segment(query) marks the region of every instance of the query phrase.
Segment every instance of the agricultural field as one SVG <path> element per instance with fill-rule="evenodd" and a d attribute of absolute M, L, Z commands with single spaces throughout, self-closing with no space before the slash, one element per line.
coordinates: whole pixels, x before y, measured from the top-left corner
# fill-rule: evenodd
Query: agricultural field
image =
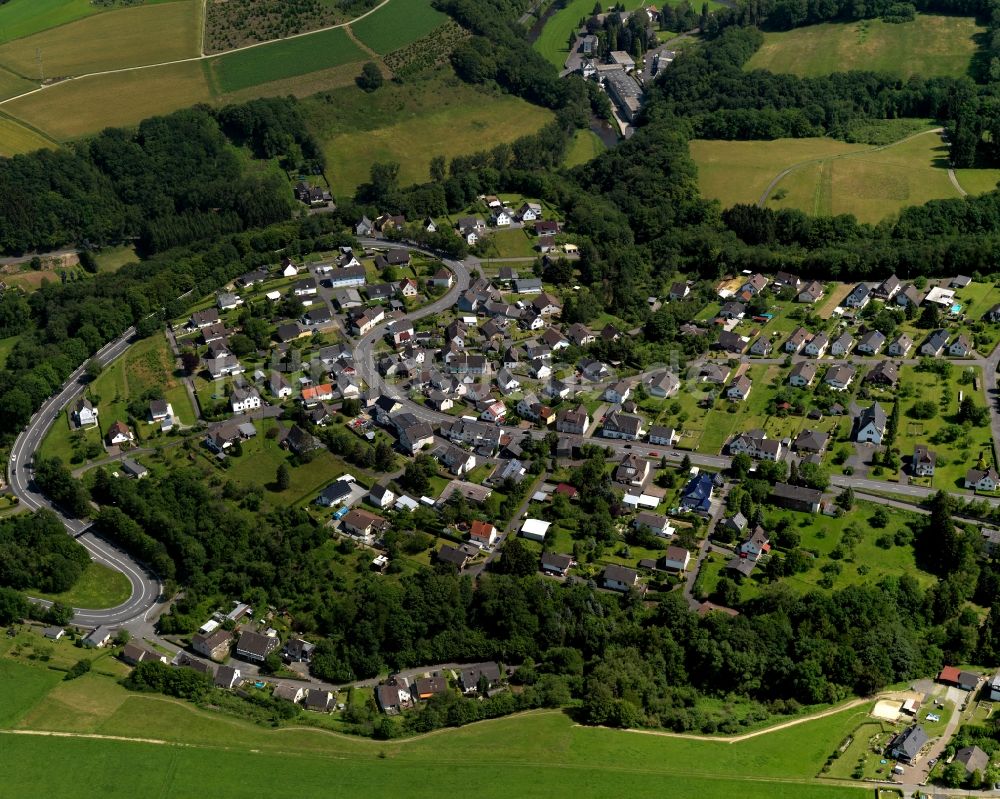
<path fill-rule="evenodd" d="M 336 195 L 348 194 L 368 178 L 371 165 L 376 162 L 394 161 L 400 164 L 399 183 L 403 185 L 427 180 L 430 161 L 437 155 L 455 156 L 473 153 L 535 132 L 553 118 L 551 112 L 504 93 L 477 88 L 461 82 L 448 68 L 439 68 L 424 79 L 403 85 L 387 84 L 377 92 L 368 95 L 352 85 L 307 100 L 304 107 L 310 127 L 322 144 L 327 160 L 327 171 Z"/>
<path fill-rule="evenodd" d="M 201 102 L 212 102 L 212 96 L 202 63 L 194 61 L 164 66 L 81 78 L 52 85 L 43 90 L 3 104 L 4 111 L 61 141 L 95 133 L 109 126 L 132 126 L 151 116 L 168 113 Z"/>
<path fill-rule="evenodd" d="M 88 0 L 11 0 L 0 6 L 0 43 L 32 35 L 100 12 L 100 8 Z"/>
<path fill-rule="evenodd" d="M 605 146 L 601 139 L 591 130 L 576 132 L 564 158 L 564 165 L 571 168 L 588 162 L 605 151 Z"/>
<path fill-rule="evenodd" d="M 288 0 L 242 0 L 238 4 L 217 0 L 212 0 L 206 4 L 205 53 L 217 53 L 256 43 L 292 36 L 343 22 L 344 15 L 335 0 L 301 0 L 295 4 L 293 13 L 289 13 Z"/>
<path fill-rule="evenodd" d="M 393 0 L 390 4 L 376 10 L 351 26 L 351 30 L 361 43 L 381 55 L 385 55 L 409 44 L 429 34 L 449 19 L 445 14 L 433 8 L 428 0 Z"/>
<path fill-rule="evenodd" d="M 199 56 L 200 0 L 174 0 L 174 2 L 129 7 L 89 17 L 4 44 L 0 48 L 0 65 L 19 75 L 32 79 L 74 76 L 105 70 L 131 67 Z M 93 46 L 97 42 L 114 42 L 114 46 Z"/>
<path fill-rule="evenodd" d="M 365 54 L 349 37 L 345 30 L 338 28 L 303 37 L 276 42 L 218 57 L 210 62 L 213 81 L 221 93 L 232 92 L 269 82 L 285 79 L 366 59 Z"/>
<path fill-rule="evenodd" d="M 297 797 L 327 796 L 334 773 L 343 796 L 387 797 L 396 796 L 432 797 L 463 792 L 473 783 L 484 797 L 507 797 L 512 789 L 528 795 L 559 794 L 571 783 L 574 794 L 584 797 L 626 793 L 638 797 L 670 796 L 679 799 L 713 799 L 738 795 L 747 799 L 861 799 L 865 794 L 855 788 L 818 784 L 813 779 L 831 750 L 864 720 L 864 709 L 855 707 L 729 745 L 710 740 L 692 740 L 576 726 L 565 714 L 555 711 L 529 713 L 410 740 L 377 742 L 306 728 L 266 729 L 157 695 L 132 694 L 98 671 L 67 683 L 41 663 L 0 660 L 0 673 L 14 701 L 5 703 L 0 722 L 17 730 L 64 731 L 66 736 L 3 735 L 7 789 L 19 797 L 44 791 L 67 799 L 95 795 L 114 797 L 139 790 L 165 790 L 171 795 L 243 796 L 249 781 L 267 782 L 294 757 Z M 46 769 L 40 766 L 56 757 L 89 764 L 86 769 Z M 143 764 L 128 781 L 120 780 L 121 772 L 140 760 Z"/>
<path fill-rule="evenodd" d="M 762 69 L 778 73 L 791 73 L 805 78 L 853 70 L 865 70 L 887 72 L 905 78 L 915 75 L 927 78 L 936 76 L 959 77 L 966 75 L 977 46 L 976 37 L 985 31 L 970 17 L 926 15 L 920 14 L 914 21 L 900 24 L 885 23 L 880 20 L 868 20 L 846 23 L 827 23 L 800 28 L 791 31 L 765 34 L 764 44 L 745 65 L 747 70 Z"/>
<path fill-rule="evenodd" d="M 56 142 L 37 131 L 8 117 L 0 115 L 0 156 L 8 157 L 45 148 L 53 148 L 57 146 Z"/>
<path fill-rule="evenodd" d="M 29 91 L 38 87 L 38 82 L 24 78 L 0 66 L 0 99 L 6 99 L 23 93 Z"/>

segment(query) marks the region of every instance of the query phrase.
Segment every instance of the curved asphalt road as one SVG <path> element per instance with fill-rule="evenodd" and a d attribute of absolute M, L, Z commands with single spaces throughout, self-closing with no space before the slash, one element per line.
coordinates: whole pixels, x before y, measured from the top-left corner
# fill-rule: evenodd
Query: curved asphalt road
<path fill-rule="evenodd" d="M 47 498 L 38 491 L 33 482 L 31 467 L 33 456 L 50 428 L 66 405 L 81 392 L 84 386 L 85 364 L 74 371 L 58 393 L 47 400 L 32 418 L 28 426 L 17 438 L 12 448 L 8 468 L 11 489 L 23 505 L 31 510 L 46 508 L 57 514 L 70 534 L 86 548 L 93 560 L 125 574 L 131 583 L 132 594 L 126 602 L 116 607 L 102 610 L 75 608 L 74 623 L 84 627 L 89 626 L 124 624 L 143 616 L 157 604 L 162 592 L 161 584 L 133 559 L 89 531 L 90 522 L 67 517 Z M 106 345 L 93 356 L 106 366 L 122 355 L 130 346 L 135 330 L 131 328 L 119 338 Z M 46 606 L 51 603 L 40 600 L 33 600 Z"/>

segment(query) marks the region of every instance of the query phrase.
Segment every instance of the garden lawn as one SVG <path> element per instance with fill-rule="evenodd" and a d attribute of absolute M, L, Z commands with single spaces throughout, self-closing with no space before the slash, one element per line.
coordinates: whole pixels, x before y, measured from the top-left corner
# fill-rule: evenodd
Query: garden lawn
<path fill-rule="evenodd" d="M 978 405 L 985 406 L 986 402 L 983 392 L 975 392 L 971 384 L 960 384 L 959 379 L 963 371 L 961 361 L 953 365 L 951 378 L 945 383 L 934 373 L 917 371 L 915 366 L 905 364 L 900 371 L 901 389 L 897 395 L 901 403 L 900 425 L 895 444 L 905 462 L 912 455 L 915 444 L 925 444 L 937 453 L 937 464 L 931 483 L 933 487 L 949 490 L 963 489 L 966 470 L 975 466 L 982 454 L 988 464 L 992 462 L 991 435 L 989 426 L 962 431 L 958 438 L 950 442 L 936 439 L 950 423 L 958 409 L 958 392 L 963 391 L 966 396 L 972 395 Z M 936 407 L 935 417 L 927 420 L 912 419 L 906 412 L 919 400 L 933 401 Z M 947 399 L 946 410 L 940 403 L 942 397 Z"/>
<path fill-rule="evenodd" d="M 70 606 L 96 609 L 116 607 L 126 601 L 131 596 L 131 585 L 127 577 L 121 572 L 93 561 L 86 568 L 77 582 L 68 590 L 59 594 L 46 594 L 35 591 L 28 591 L 30 595 L 38 598 L 61 602 Z"/>
<path fill-rule="evenodd" d="M 93 425 L 80 429 L 74 429 L 71 425 L 69 415 L 71 410 L 66 410 L 60 413 L 42 442 L 41 453 L 44 457 L 58 457 L 71 468 L 74 461 L 74 454 L 79 453 L 84 456 L 88 445 L 94 444 L 101 445 L 101 434 L 99 425 Z M 105 454 L 102 447 L 100 455 Z M 76 460 L 78 464 L 83 460 Z"/>
<path fill-rule="evenodd" d="M 44 77 L 81 75 L 103 70 L 126 68 L 198 56 L 200 0 L 175 0 L 175 2 L 150 5 L 139 5 L 85 18 L 0 46 L 0 65 L 20 75 L 34 79 L 39 78 L 39 54 Z M 114 46 L 102 46 L 95 44 L 114 42 Z"/>
<path fill-rule="evenodd" d="M 924 78 L 966 76 L 977 45 L 975 37 L 985 32 L 972 17 L 927 15 L 919 14 L 913 22 L 895 24 L 872 20 L 843 23 L 825 23 L 777 33 L 766 33 L 763 45 L 744 66 L 748 70 L 759 69 L 808 77 L 858 70 L 887 72 L 906 79 L 916 74 Z"/>
<path fill-rule="evenodd" d="M 337 28 L 291 39 L 281 40 L 220 56 L 210 61 L 210 67 L 213 72 L 215 82 L 221 92 L 232 92 L 273 81 L 289 78 L 350 63 L 366 60 L 365 54 L 349 37 L 343 28 Z"/>
<path fill-rule="evenodd" d="M 429 0 L 391 0 L 390 3 L 351 25 L 351 30 L 360 41 L 381 55 L 390 53 L 422 38 L 443 24 L 448 18 L 445 14 L 433 8 Z"/>
<path fill-rule="evenodd" d="M 489 254 L 499 258 L 513 258 L 526 257 L 531 258 L 536 256 L 535 244 L 537 238 L 530 235 L 524 228 L 505 230 L 494 230 L 487 239 L 489 246 Z"/>

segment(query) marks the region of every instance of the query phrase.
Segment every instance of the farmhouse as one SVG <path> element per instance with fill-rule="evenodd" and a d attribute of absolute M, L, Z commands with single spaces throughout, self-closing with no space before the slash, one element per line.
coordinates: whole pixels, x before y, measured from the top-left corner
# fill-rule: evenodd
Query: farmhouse
<path fill-rule="evenodd" d="M 815 513 L 819 511 L 822 495 L 822 491 L 783 483 L 777 483 L 772 490 L 770 497 L 774 504 L 793 510 Z"/>
<path fill-rule="evenodd" d="M 984 470 L 975 468 L 967 470 L 964 482 L 965 488 L 980 491 L 996 491 L 1000 482 L 1000 476 L 994 468 L 990 467 Z"/>

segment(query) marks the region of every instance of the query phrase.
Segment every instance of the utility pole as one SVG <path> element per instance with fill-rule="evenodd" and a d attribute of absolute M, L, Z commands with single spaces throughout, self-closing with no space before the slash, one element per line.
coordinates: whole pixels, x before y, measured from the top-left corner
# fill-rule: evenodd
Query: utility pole
<path fill-rule="evenodd" d="M 41 48 L 36 47 L 36 62 L 38 66 L 39 81 L 44 81 L 44 73 L 42 57 Z"/>

